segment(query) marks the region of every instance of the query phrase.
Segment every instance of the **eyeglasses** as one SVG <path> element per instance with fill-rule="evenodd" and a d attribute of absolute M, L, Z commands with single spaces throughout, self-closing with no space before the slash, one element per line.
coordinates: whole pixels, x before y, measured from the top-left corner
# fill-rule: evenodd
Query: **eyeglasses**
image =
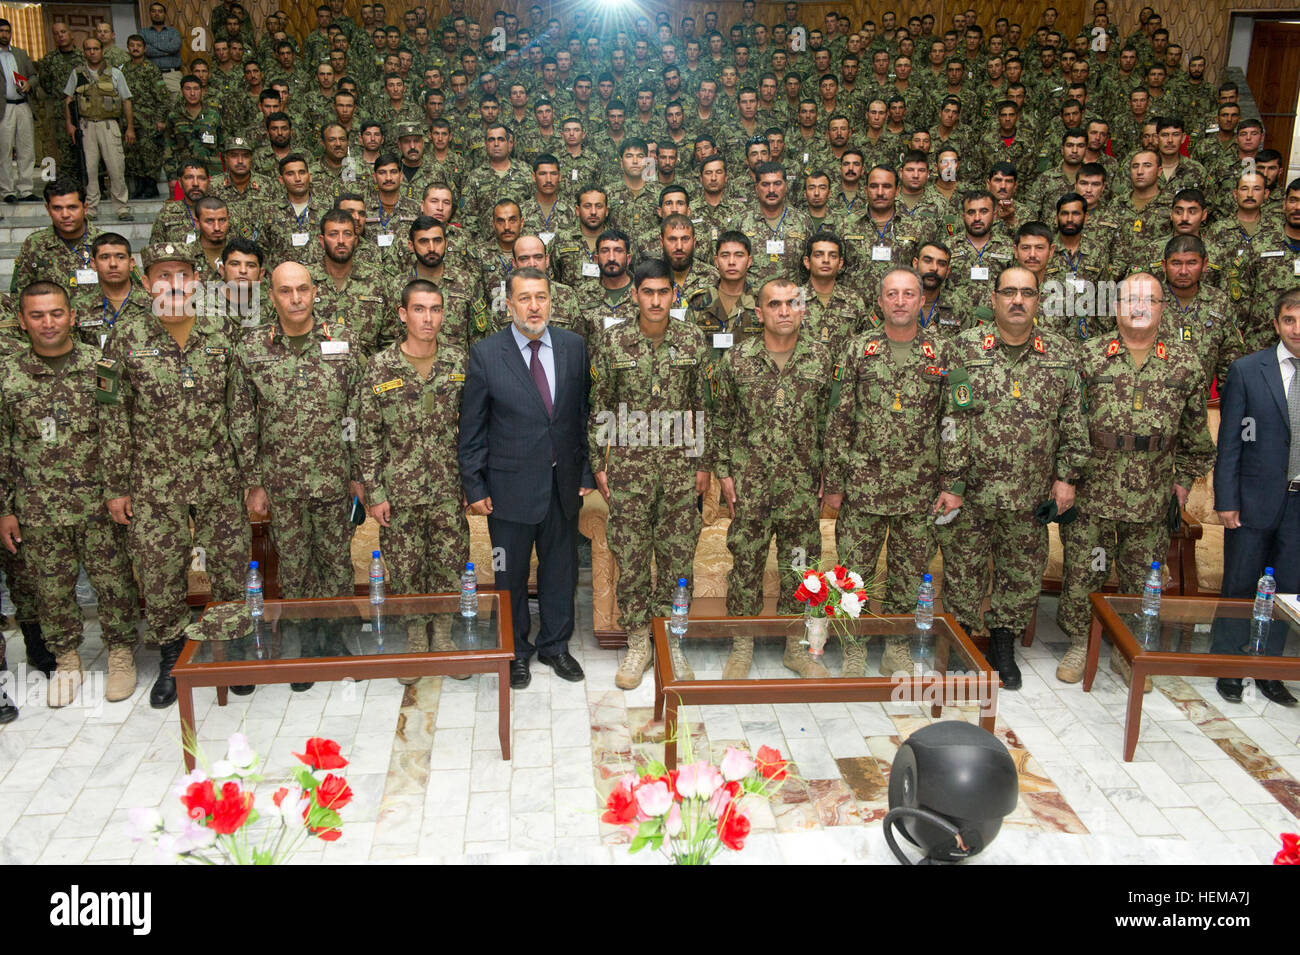
<path fill-rule="evenodd" d="M 1018 297 L 1028 300 L 1036 299 L 1040 294 L 1037 289 L 1027 288 L 1000 288 L 995 290 L 995 294 L 1009 300 Z"/>

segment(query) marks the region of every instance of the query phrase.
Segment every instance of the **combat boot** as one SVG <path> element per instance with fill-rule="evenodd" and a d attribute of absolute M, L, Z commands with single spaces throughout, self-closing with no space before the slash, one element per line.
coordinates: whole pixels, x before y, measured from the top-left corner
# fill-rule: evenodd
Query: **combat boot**
<path fill-rule="evenodd" d="M 442 652 L 453 651 L 458 649 L 451 635 L 453 619 L 447 616 L 438 616 L 432 621 L 433 633 L 433 650 Z M 451 678 L 462 681 L 470 678 L 471 674 L 464 673 L 460 674 L 450 674 Z"/>
<path fill-rule="evenodd" d="M 998 661 L 996 668 L 1001 678 L 1004 690 L 1019 690 L 1022 686 L 1022 675 L 1014 658 L 1014 650 L 1015 634 L 1009 628 L 991 628 L 990 633 L 990 648 L 993 649 Z"/>
<path fill-rule="evenodd" d="M 1110 668 L 1120 679 L 1125 686 L 1131 686 L 1132 678 L 1131 664 L 1113 647 L 1110 658 Z M 1152 692 L 1153 684 L 1150 677 L 1145 677 L 1143 692 L 1148 693 Z"/>
<path fill-rule="evenodd" d="M 1056 673 L 1057 679 L 1064 683 L 1070 684 L 1080 682 L 1083 678 L 1086 662 L 1086 643 L 1072 643 L 1059 664 Z"/>
<path fill-rule="evenodd" d="M 849 678 L 860 678 L 865 677 L 867 656 L 865 644 L 858 642 L 850 642 L 842 639 L 841 644 L 843 662 L 841 676 Z"/>
<path fill-rule="evenodd" d="M 426 623 L 407 623 L 407 653 L 424 653 L 429 651 L 429 640 L 427 634 Z M 415 676 L 397 678 L 400 685 L 408 686 L 418 682 L 419 677 Z"/>
<path fill-rule="evenodd" d="M 108 660 L 108 672 L 105 691 L 105 699 L 111 703 L 129 699 L 136 689 L 137 675 L 134 658 L 134 647 L 125 645 L 118 645 L 109 647 Z"/>
<path fill-rule="evenodd" d="M 818 660 L 813 657 L 799 635 L 788 635 L 786 639 L 786 644 L 782 664 L 802 678 L 808 679 L 829 677 L 829 672 Z"/>
<path fill-rule="evenodd" d="M 55 669 L 56 663 L 43 638 L 40 622 L 27 622 L 20 624 L 29 665 L 35 669 L 50 677 Z"/>
<path fill-rule="evenodd" d="M 753 654 L 753 637 L 737 637 L 733 641 L 733 646 L 722 672 L 722 680 L 742 680 L 746 678 L 752 664 Z"/>
<path fill-rule="evenodd" d="M 693 681 L 695 677 L 693 669 L 686 660 L 680 645 L 680 638 L 670 635 L 668 641 L 670 658 L 675 680 Z"/>
<path fill-rule="evenodd" d="M 910 653 L 908 638 L 887 638 L 880 666 L 880 673 L 885 676 L 893 676 L 900 671 L 907 675 L 911 675 L 913 671 L 913 664 Z"/>
<path fill-rule="evenodd" d="M 625 690 L 631 690 L 638 687 L 646 670 L 652 666 L 653 654 L 649 629 L 642 627 L 628 633 L 626 655 L 615 676 L 615 683 L 618 688 Z"/>
<path fill-rule="evenodd" d="M 184 644 L 184 638 L 178 638 L 160 646 L 160 655 L 159 674 L 150 694 L 150 704 L 152 708 L 159 709 L 167 708 L 175 702 L 177 693 L 176 684 L 171 671 L 178 659 Z"/>
<path fill-rule="evenodd" d="M 83 679 L 82 662 L 76 647 L 58 653 L 56 659 L 57 666 L 49 682 L 47 690 L 47 703 L 52 708 L 64 707 L 74 701 Z"/>

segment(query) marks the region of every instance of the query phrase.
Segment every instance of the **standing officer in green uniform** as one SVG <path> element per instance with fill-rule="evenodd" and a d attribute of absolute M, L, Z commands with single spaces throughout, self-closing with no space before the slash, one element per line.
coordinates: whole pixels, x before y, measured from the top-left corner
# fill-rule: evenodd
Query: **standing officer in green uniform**
<path fill-rule="evenodd" d="M 775 535 L 781 582 L 777 613 L 800 615 L 803 607 L 793 599 L 794 578 L 787 570 L 791 562 L 813 564 L 821 557 L 820 500 L 824 438 L 836 364 L 828 347 L 800 330 L 804 312 L 799 306 L 800 289 L 786 278 L 770 278 L 759 290 L 759 315 L 764 330 L 729 350 L 713 374 L 716 406 L 712 432 L 715 443 L 715 469 L 731 518 L 726 541 L 734 561 L 727 585 L 727 615 L 760 617 L 763 607 L 763 576 L 770 544 Z M 787 636 L 783 664 L 804 678 L 825 677 L 829 673 L 801 644 L 802 633 Z M 737 637 L 723 671 L 723 679 L 745 679 L 752 661 L 753 638 Z"/>
<path fill-rule="evenodd" d="M 36 282 L 24 289 L 20 299 L 20 319 L 32 345 L 0 363 L 0 502 L 0 541 L 10 553 L 21 553 L 31 564 L 28 570 L 47 630 L 47 642 L 58 662 L 47 689 L 49 706 L 62 707 L 72 702 L 82 681 L 82 662 L 79 655 L 84 619 L 75 597 L 79 567 L 84 566 L 98 597 L 98 614 L 108 652 L 107 701 L 127 700 L 137 687 L 134 657 L 138 598 L 128 555 L 126 531 L 102 507 L 101 418 L 93 387 L 99 350 L 78 341 L 73 333 L 76 320 L 65 288 L 53 282 Z"/>
<path fill-rule="evenodd" d="M 693 580 L 693 560 L 702 525 L 697 499 L 708 490 L 710 469 L 704 410 L 710 386 L 707 374 L 711 356 L 703 334 L 689 323 L 674 320 L 668 315 L 672 292 L 669 269 L 662 261 L 648 260 L 636 268 L 633 281 L 638 320 L 621 322 L 608 328 L 593 349 L 589 451 L 597 487 L 609 505 L 608 540 L 619 570 L 616 593 L 623 627 L 628 633 L 628 650 L 614 680 L 619 689 L 635 689 L 653 660 L 649 620 L 654 616 L 668 616 L 677 579 Z M 675 640 L 673 666 L 679 678 L 694 678 Z M 657 594 L 651 587 L 651 559 L 657 572 Z"/>
<path fill-rule="evenodd" d="M 881 603 L 885 614 L 909 614 L 915 609 L 916 591 L 936 549 L 932 520 L 961 507 L 969 458 L 967 417 L 972 401 L 952 340 L 920 334 L 918 323 L 922 292 L 921 278 L 911 268 L 894 268 L 882 276 L 877 310 L 882 325 L 855 338 L 842 359 L 842 392 L 826 433 L 827 458 L 824 503 L 840 511 L 835 528 L 840 564 L 870 574 L 888 535 L 886 590 Z M 906 638 L 888 638 L 880 667 L 885 676 L 912 669 Z"/>
<path fill-rule="evenodd" d="M 146 57 L 144 39 L 138 35 L 132 35 L 128 40 L 127 48 L 131 59 L 121 70 L 131 94 L 137 137 L 136 144 L 126 153 L 126 171 L 131 199 L 157 197 L 157 183 L 164 161 L 164 134 L 170 99 L 162 74 Z"/>
<path fill-rule="evenodd" d="M 991 296 L 995 323 L 961 332 L 957 338 L 957 360 L 969 376 L 973 413 L 969 415 L 970 464 L 961 514 L 937 531 L 944 555 L 944 605 L 971 635 L 981 626 L 979 607 L 988 587 L 990 558 L 993 563 L 992 604 L 987 618 L 990 634 L 989 663 L 1000 673 L 1005 689 L 1019 689 L 1022 680 L 1014 658 L 1014 639 L 1025 631 L 1035 611 L 1048 552 L 1047 527 L 1034 513 L 1048 499 L 1062 515 L 1073 507 L 1074 486 L 1088 461 L 1089 449 L 1081 408 L 1082 393 L 1072 345 L 1060 335 L 1035 327 L 1040 289 L 1033 272 L 1015 264 L 1001 271 Z"/>
<path fill-rule="evenodd" d="M 169 180 L 177 179 L 183 160 L 193 159 L 203 162 L 210 176 L 221 173 L 220 151 L 223 145 L 224 131 L 220 114 L 216 108 L 202 104 L 202 87 L 198 78 L 190 74 L 181 79 L 181 97 L 172 108 L 165 119 L 166 167 Z"/>
<path fill-rule="evenodd" d="M 1079 347 L 1080 365 L 1085 391 L 1085 420 L 1091 446 L 1090 460 L 1076 489 L 1078 519 L 1062 528 L 1064 583 L 1057 621 L 1072 643 L 1057 670 L 1057 678 L 1068 684 L 1082 680 L 1091 616 L 1088 594 L 1101 589 L 1114 564 L 1121 593 L 1140 594 L 1153 560 L 1164 562 L 1169 546 L 1173 507 L 1184 507 L 1191 485 L 1212 467 L 1216 453 L 1208 430 L 1205 395 L 1208 388 L 1197 351 L 1178 340 L 1162 322 L 1169 305 L 1157 280 L 1148 273 L 1136 273 L 1119 284 L 1116 336 L 1091 339 Z M 1112 668 L 1127 681 L 1126 665 L 1118 653 L 1111 653 Z"/>
<path fill-rule="evenodd" d="M 149 698 L 151 706 L 164 709 L 175 701 L 176 687 L 171 672 L 184 643 L 183 632 L 189 621 L 187 569 L 207 571 L 213 601 L 242 600 L 251 532 L 236 489 L 241 487 L 227 404 L 231 379 L 231 344 L 223 318 L 196 315 L 193 304 L 195 265 L 186 246 L 167 243 L 148 246 L 142 254 L 146 285 L 153 298 L 152 319 L 119 327 L 108 343 L 104 358 L 97 364 L 96 397 L 101 404 L 106 503 L 113 520 L 128 527 L 130 550 L 143 599 L 149 641 L 161 646 L 160 672 Z"/>
<path fill-rule="evenodd" d="M 75 67 L 84 62 L 66 22 L 57 19 L 50 25 L 55 47 L 39 61 L 37 85 L 44 103 L 45 117 L 53 137 L 57 175 L 76 178 L 81 159 L 79 148 L 66 129 L 63 106 L 64 98 L 63 85 Z"/>
<path fill-rule="evenodd" d="M 369 515 L 379 523 L 380 543 L 393 593 L 441 593 L 459 590 L 459 575 L 469 558 L 469 534 L 457 457 L 459 418 L 467 357 L 462 348 L 438 340 L 444 317 L 444 294 L 432 283 L 417 279 L 405 284 L 398 315 L 406 331 L 405 337 L 374 356 L 366 366 L 359 393 L 358 464 L 367 497 Z M 408 625 L 408 649 L 412 652 L 427 652 L 431 628 L 434 650 L 455 650 L 448 614 Z"/>

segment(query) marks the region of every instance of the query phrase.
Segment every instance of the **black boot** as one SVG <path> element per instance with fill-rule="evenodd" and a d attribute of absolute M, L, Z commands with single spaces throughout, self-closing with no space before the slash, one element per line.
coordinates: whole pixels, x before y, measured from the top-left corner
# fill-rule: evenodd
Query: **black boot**
<path fill-rule="evenodd" d="M 993 628 L 990 632 L 990 646 L 992 653 L 997 659 L 996 667 L 1000 674 L 1004 690 L 1019 690 L 1022 685 L 1022 676 L 1014 658 L 1014 646 L 1016 635 L 1009 628 Z"/>
<path fill-rule="evenodd" d="M 145 177 L 142 182 L 142 186 L 140 198 L 145 199 L 157 198 L 159 195 L 157 183 L 155 180 L 149 177 Z"/>
<path fill-rule="evenodd" d="M 161 655 L 159 675 L 150 693 L 150 706 L 156 709 L 162 709 L 170 706 L 176 701 L 176 684 L 171 672 L 178 659 L 184 644 L 184 639 L 178 639 L 160 646 Z"/>
<path fill-rule="evenodd" d="M 13 701 L 0 685 L 0 726 L 18 719 L 19 712 Z M 6 672 L 8 668 L 5 659 L 3 642 L 0 638 L 0 672 Z"/>
<path fill-rule="evenodd" d="M 23 635 L 29 665 L 41 672 L 48 678 L 53 672 L 56 667 L 56 661 L 54 656 L 49 650 L 44 641 L 40 622 L 27 622 L 19 624 Z"/>

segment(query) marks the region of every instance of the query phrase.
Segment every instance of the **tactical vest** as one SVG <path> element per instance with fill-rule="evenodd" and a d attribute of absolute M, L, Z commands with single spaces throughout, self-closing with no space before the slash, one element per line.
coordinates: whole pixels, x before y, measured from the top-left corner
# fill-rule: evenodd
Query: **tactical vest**
<path fill-rule="evenodd" d="M 76 87 L 79 117 L 89 121 L 103 121 L 121 118 L 123 114 L 123 99 L 117 95 L 110 71 L 106 63 L 104 72 L 96 80 L 80 70 L 77 71 L 79 77 L 89 81 Z"/>

